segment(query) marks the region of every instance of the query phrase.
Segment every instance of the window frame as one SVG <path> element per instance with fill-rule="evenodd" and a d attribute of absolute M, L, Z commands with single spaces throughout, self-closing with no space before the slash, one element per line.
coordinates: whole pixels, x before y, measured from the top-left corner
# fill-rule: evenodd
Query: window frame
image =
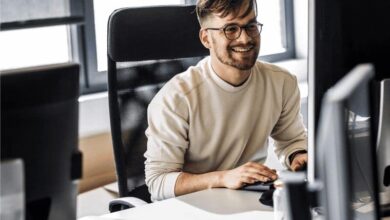
<path fill-rule="evenodd" d="M 98 71 L 97 58 L 97 51 L 95 30 L 94 7 L 94 0 L 85 0 L 84 3 L 85 8 L 84 25 L 73 27 L 70 29 L 73 60 L 79 62 L 81 66 L 81 75 L 80 82 L 81 94 L 87 94 L 107 91 L 107 71 Z M 284 9 L 283 19 L 284 23 L 282 42 L 286 49 L 285 52 L 261 56 L 259 56 L 260 59 L 269 62 L 274 62 L 296 58 L 294 32 L 294 23 L 293 0 L 281 0 L 282 6 Z M 197 0 L 183 0 L 183 3 L 188 4 L 195 4 Z"/>

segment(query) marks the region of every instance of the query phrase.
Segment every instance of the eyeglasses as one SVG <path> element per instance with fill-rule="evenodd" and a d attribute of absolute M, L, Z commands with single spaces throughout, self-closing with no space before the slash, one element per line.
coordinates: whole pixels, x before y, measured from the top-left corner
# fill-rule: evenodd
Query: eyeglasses
<path fill-rule="evenodd" d="M 253 22 L 243 26 L 240 26 L 236 24 L 229 24 L 221 28 L 207 28 L 204 30 L 216 30 L 223 31 L 227 39 L 232 40 L 238 39 L 240 36 L 243 28 L 244 30 L 245 28 L 246 34 L 250 37 L 255 37 L 259 36 L 262 30 L 263 24 L 262 24 L 258 22 Z"/>

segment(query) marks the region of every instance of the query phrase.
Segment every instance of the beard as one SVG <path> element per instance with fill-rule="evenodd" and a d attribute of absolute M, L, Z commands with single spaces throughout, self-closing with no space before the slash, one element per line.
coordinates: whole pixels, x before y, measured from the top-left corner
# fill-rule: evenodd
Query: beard
<path fill-rule="evenodd" d="M 251 69 L 254 65 L 257 59 L 259 52 L 259 45 L 253 42 L 249 42 L 249 43 L 245 45 L 239 44 L 241 45 L 230 46 L 226 47 L 226 49 L 219 48 L 217 47 L 215 51 L 216 56 L 219 61 L 224 64 L 227 65 L 231 66 L 240 70 L 247 70 Z M 241 47 L 243 48 L 252 47 L 249 51 L 245 52 L 238 52 L 233 50 L 234 47 Z M 213 39 L 214 46 L 218 44 L 217 43 L 215 39 Z"/>

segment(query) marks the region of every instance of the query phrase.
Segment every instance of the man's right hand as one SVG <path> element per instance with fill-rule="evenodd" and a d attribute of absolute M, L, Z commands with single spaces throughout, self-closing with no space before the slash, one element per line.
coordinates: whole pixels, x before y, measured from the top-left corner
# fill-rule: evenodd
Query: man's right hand
<path fill-rule="evenodd" d="M 248 162 L 234 169 L 225 171 L 222 176 L 222 182 L 225 187 L 231 189 L 236 189 L 240 188 L 246 184 L 251 184 L 260 181 L 265 182 L 277 179 L 277 175 L 275 170 L 271 169 L 264 165 L 254 162 Z"/>

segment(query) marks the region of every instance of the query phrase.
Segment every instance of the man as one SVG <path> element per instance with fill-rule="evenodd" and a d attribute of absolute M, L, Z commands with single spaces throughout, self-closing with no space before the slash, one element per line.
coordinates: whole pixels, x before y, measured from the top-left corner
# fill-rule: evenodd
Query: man
<path fill-rule="evenodd" d="M 153 99 L 148 108 L 148 120 L 149 126 L 146 132 L 148 139 L 145 167 L 146 181 L 153 200 L 160 200 L 209 188 L 222 187 L 237 189 L 246 184 L 274 180 L 278 177 L 275 171 L 262 164 L 266 158 L 269 135 L 275 140 L 275 152 L 285 166 L 293 170 L 298 169 L 306 163 L 307 136 L 300 114 L 300 98 L 296 77 L 274 65 L 257 61 L 260 47 L 260 33 L 263 26 L 256 21 L 257 14 L 255 0 L 198 0 L 196 9 L 201 28 L 199 35 L 202 44 L 210 50 L 210 55 L 183 73 L 177 75 L 166 84 Z M 255 154 L 261 156 L 256 162 Z"/>

